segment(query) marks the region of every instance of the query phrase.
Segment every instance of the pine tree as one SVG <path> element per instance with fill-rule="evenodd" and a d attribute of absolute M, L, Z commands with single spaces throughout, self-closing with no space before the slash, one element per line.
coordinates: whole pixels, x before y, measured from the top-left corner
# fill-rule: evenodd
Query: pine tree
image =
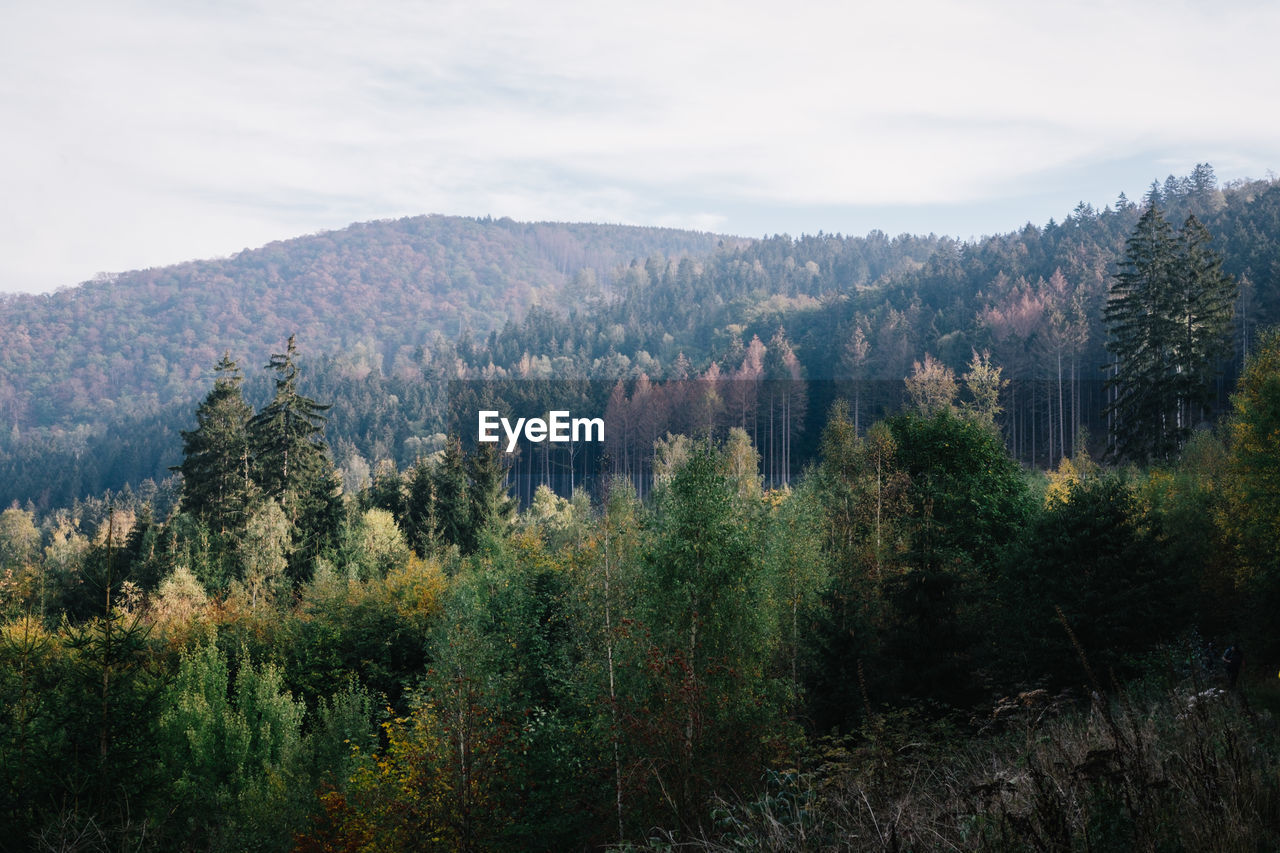
<path fill-rule="evenodd" d="M 181 473 L 183 480 L 182 507 L 224 535 L 243 528 L 247 504 L 253 489 L 250 473 L 250 453 L 247 426 L 253 414 L 252 409 L 243 398 L 241 388 L 243 378 L 239 368 L 226 352 L 215 368 L 215 386 L 196 410 L 197 428 L 192 431 L 182 431 L 184 461 L 174 469 Z"/>
<path fill-rule="evenodd" d="M 1138 460 L 1169 459 L 1189 436 L 1193 421 L 1207 405 L 1217 360 L 1226 353 L 1237 284 L 1221 271 L 1221 260 L 1207 245 L 1210 235 L 1194 217 L 1189 217 L 1177 236 L 1154 203 L 1150 203 L 1126 243 L 1126 253 L 1114 282 L 1104 316 L 1110 337 L 1106 347 L 1115 357 L 1108 382 L 1110 401 L 1108 409 L 1112 437 L 1111 456 Z"/>
<path fill-rule="evenodd" d="M 1189 216 L 1180 232 L 1177 258 L 1175 300 L 1179 333 L 1174 349 L 1179 401 L 1179 422 L 1184 431 L 1195 425 L 1211 402 L 1212 386 L 1218 363 L 1231 353 L 1231 333 L 1238 288 L 1236 280 L 1223 272 L 1221 258 L 1208 245 L 1212 236 L 1194 216 Z"/>
<path fill-rule="evenodd" d="M 432 472 L 431 483 L 432 501 L 434 508 L 435 529 L 444 543 L 457 545 L 464 553 L 470 551 L 473 543 L 471 539 L 469 490 L 464 456 L 460 440 L 456 435 L 451 435 L 446 442 L 443 454 Z"/>
<path fill-rule="evenodd" d="M 1126 253 L 1113 284 L 1104 317 L 1110 336 L 1106 348 L 1116 357 L 1108 380 L 1112 442 L 1111 456 L 1142 460 L 1167 458 L 1177 447 L 1173 420 L 1176 395 L 1170 370 L 1171 356 L 1178 330 L 1171 308 L 1175 277 L 1176 237 L 1155 203 L 1150 202 L 1126 243 Z"/>
<path fill-rule="evenodd" d="M 435 482 L 432 467 L 425 459 L 418 459 L 409 475 L 408 493 L 403 502 L 404 510 L 400 518 L 408 543 L 419 555 L 426 556 L 437 542 L 438 536 L 436 514 Z"/>
<path fill-rule="evenodd" d="M 1202 214 L 1215 212 L 1225 205 L 1222 192 L 1218 189 L 1216 176 L 1211 165 L 1207 163 L 1201 163 L 1196 165 L 1187 181 L 1189 186 L 1189 199 L 1195 211 Z"/>
<path fill-rule="evenodd" d="M 495 445 L 487 444 L 467 455 L 465 467 L 468 479 L 469 515 L 469 542 L 472 547 L 479 546 L 482 531 L 491 525 L 494 532 L 505 534 L 510 527 L 517 508 L 515 500 L 509 496 L 507 484 L 507 470 Z"/>
<path fill-rule="evenodd" d="M 248 422 L 248 438 L 252 454 L 255 479 L 266 497 L 278 500 L 290 521 L 296 524 L 307 510 L 305 505 L 309 497 L 328 490 L 317 486 L 328 480 L 332 467 L 323 438 L 325 412 L 330 408 L 300 394 L 297 389 L 298 370 L 295 360 L 296 349 L 294 336 L 289 337 L 285 354 L 273 354 L 267 367 L 277 372 L 275 397 Z"/>

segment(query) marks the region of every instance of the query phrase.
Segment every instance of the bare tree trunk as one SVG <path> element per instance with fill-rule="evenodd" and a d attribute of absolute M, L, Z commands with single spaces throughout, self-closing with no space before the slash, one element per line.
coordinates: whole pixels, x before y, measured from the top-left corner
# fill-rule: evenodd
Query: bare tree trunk
<path fill-rule="evenodd" d="M 609 521 L 606 513 L 605 521 L 605 548 L 604 583 L 606 646 L 610 704 L 612 724 L 611 733 L 615 783 L 615 801 L 618 837 L 620 843 L 624 838 L 623 809 L 616 695 L 610 593 L 611 587 Z"/>

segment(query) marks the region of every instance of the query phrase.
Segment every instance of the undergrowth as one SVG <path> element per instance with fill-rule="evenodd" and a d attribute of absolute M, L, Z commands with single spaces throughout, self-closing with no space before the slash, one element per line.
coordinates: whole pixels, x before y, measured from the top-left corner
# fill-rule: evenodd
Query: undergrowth
<path fill-rule="evenodd" d="M 907 711 L 878 716 L 856 735 L 816 740 L 798 768 L 767 773 L 762 792 L 750 799 L 722 800 L 712 810 L 713 828 L 696 840 L 680 841 L 669 833 L 650 840 L 650 846 L 718 851 L 876 850 L 891 851 L 1235 851 L 1280 849 L 1280 737 L 1271 711 L 1251 709 L 1242 695 L 1188 680 L 1174 687 L 1137 686 L 1106 696 L 1096 691 L 1083 698 L 1032 691 L 998 702 L 977 733 L 964 734 L 923 723 Z"/>

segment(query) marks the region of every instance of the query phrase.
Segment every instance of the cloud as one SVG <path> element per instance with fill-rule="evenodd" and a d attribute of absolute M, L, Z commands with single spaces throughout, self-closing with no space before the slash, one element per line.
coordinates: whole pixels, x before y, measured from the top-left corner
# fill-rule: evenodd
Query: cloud
<path fill-rule="evenodd" d="M 949 230 L 1021 196 L 1043 203 L 1029 187 L 1065 185 L 1058 217 L 1073 207 L 1072 184 L 1088 184 L 1088 171 L 1132 162 L 1108 193 L 1139 190 L 1160 170 L 1183 172 L 1209 158 L 1223 177 L 1262 173 L 1274 165 L 1280 118 L 1266 108 L 1275 72 L 1269 36 L 1280 24 L 1280 10 L 1267 4 L 1113 3 L 911 2 L 892 4 L 650 2 L 616 9 L 578 2 L 447 2 L 173 4 L 137 1 L 123 5 L 77 2 L 12 9 L 0 38 L 1 189 L 5 194 L 0 290 L 49 289 L 103 271 L 209 256 L 363 219 L 428 212 L 621 222 L 695 224 L 752 234 L 770 206 L 780 219 L 769 231 L 799 231 L 819 213 L 843 210 L 919 211 L 919 230 Z"/>

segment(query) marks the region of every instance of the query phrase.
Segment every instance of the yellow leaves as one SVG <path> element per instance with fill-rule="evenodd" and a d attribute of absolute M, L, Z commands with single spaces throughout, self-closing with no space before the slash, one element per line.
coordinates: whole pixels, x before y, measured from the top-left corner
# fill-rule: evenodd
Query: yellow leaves
<path fill-rule="evenodd" d="M 1071 490 L 1089 477 L 1096 476 L 1098 467 L 1085 451 L 1079 451 L 1074 458 L 1063 457 L 1056 471 L 1047 472 L 1048 483 L 1044 500 L 1046 509 L 1068 503 Z"/>
<path fill-rule="evenodd" d="M 781 507 L 793 493 L 789 487 L 785 486 L 777 489 L 770 489 L 765 491 L 762 498 L 764 504 L 767 509 L 775 510 Z"/>
<path fill-rule="evenodd" d="M 425 560 L 412 553 L 403 566 L 392 569 L 381 583 L 386 593 L 392 600 L 399 615 L 420 620 L 433 617 L 440 612 L 447 581 L 438 561 L 433 558 Z M 371 584 L 380 583 L 372 580 Z"/>
<path fill-rule="evenodd" d="M 0 644 L 8 649 L 9 653 L 14 656 L 11 660 L 16 661 L 25 655 L 35 655 L 38 659 L 32 659 L 32 665 L 47 666 L 54 655 L 59 654 L 62 647 L 53 633 L 44 627 L 37 615 L 27 614 L 15 618 L 0 625 Z"/>

